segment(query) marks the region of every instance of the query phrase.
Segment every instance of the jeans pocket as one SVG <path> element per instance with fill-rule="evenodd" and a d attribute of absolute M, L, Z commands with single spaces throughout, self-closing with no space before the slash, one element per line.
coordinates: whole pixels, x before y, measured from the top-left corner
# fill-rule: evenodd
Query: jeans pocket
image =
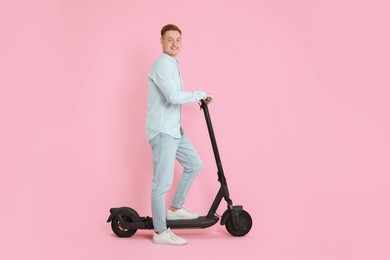
<path fill-rule="evenodd" d="M 158 143 L 159 141 L 160 143 L 161 137 L 162 134 L 160 133 L 158 134 L 150 140 L 149 141 L 150 144 L 152 149 L 153 150 Z"/>

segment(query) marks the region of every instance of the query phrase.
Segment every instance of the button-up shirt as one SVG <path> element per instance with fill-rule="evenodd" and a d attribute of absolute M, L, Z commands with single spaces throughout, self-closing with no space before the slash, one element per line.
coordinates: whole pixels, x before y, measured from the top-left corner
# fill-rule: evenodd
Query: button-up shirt
<path fill-rule="evenodd" d="M 158 134 L 163 133 L 167 134 L 175 138 L 180 138 L 181 134 L 181 104 L 183 104 L 198 101 L 207 97 L 206 92 L 202 91 L 183 92 L 183 84 L 178 65 L 178 61 L 174 58 L 164 53 L 154 62 L 148 76 L 148 107 L 145 127 L 148 140 L 150 140 Z"/>

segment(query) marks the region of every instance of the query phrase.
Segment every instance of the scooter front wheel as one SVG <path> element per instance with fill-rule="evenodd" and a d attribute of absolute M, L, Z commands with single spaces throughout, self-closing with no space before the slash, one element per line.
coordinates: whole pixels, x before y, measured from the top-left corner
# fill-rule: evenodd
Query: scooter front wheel
<path fill-rule="evenodd" d="M 244 210 L 242 210 L 237 217 L 239 227 L 234 227 L 231 216 L 228 217 L 225 225 L 227 230 L 231 235 L 240 237 L 245 235 L 251 230 L 252 224 L 252 219 L 249 213 Z"/>
<path fill-rule="evenodd" d="M 134 210 L 128 208 L 128 212 L 125 213 L 127 214 L 122 214 L 114 216 L 112 219 L 111 223 L 111 227 L 114 233 L 119 237 L 130 237 L 136 233 L 137 229 L 129 229 L 125 227 L 121 224 L 121 220 L 124 222 L 132 222 L 132 219 L 136 218 L 140 218 L 139 217 L 138 213 Z"/>

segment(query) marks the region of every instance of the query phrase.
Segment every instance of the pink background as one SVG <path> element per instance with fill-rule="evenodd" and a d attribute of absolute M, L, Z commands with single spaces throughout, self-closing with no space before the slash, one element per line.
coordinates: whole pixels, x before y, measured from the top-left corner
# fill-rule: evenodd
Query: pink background
<path fill-rule="evenodd" d="M 0 219 L 1 259 L 99 259 L 168 258 L 177 253 L 184 259 L 231 259 L 241 256 L 245 259 L 341 260 L 350 259 L 390 259 L 390 207 L 390 122 L 389 118 L 390 54 L 389 48 L 390 2 L 385 0 L 355 1 L 262 1 L 258 0 L 190 1 L 2 1 L 0 5 L 0 134 L 1 212 Z M 183 48 L 180 59 L 186 90 L 205 90 L 216 94 L 210 110 L 233 201 L 251 213 L 254 223 L 252 231 L 244 238 L 231 237 L 220 224 L 204 230 L 178 230 L 178 234 L 190 240 L 189 246 L 177 247 L 153 245 L 150 231 L 139 231 L 132 238 L 120 239 L 115 237 L 106 221 L 110 207 L 127 205 L 135 208 L 142 215 L 150 215 L 151 152 L 144 133 L 147 91 L 146 78 L 151 64 L 161 52 L 158 32 L 165 23 L 177 23 L 183 30 Z M 190 193 L 185 206 L 205 214 L 218 188 L 213 157 L 202 113 L 196 103 L 183 107 L 183 125 L 206 164 Z M 218 214 L 223 213 L 226 204 L 222 204 Z"/>

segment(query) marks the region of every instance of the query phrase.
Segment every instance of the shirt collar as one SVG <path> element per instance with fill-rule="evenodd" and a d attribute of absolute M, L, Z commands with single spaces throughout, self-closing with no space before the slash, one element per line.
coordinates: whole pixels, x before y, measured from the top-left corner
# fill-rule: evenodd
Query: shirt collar
<path fill-rule="evenodd" d="M 179 63 L 178 60 L 169 55 L 165 53 L 163 53 L 162 56 L 166 59 L 175 64 L 178 64 Z"/>

